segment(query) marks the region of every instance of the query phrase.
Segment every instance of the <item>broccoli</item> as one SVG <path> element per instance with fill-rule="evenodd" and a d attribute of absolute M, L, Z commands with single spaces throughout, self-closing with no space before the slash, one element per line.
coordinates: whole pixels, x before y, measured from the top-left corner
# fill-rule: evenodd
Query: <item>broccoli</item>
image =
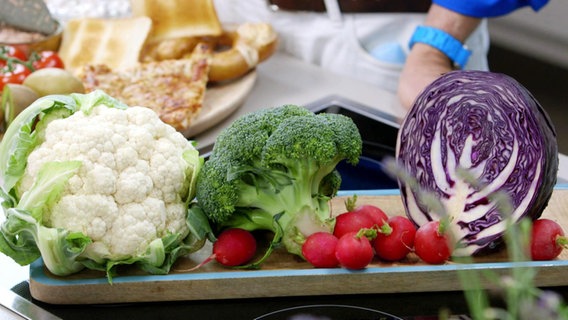
<path fill-rule="evenodd" d="M 205 163 L 197 179 L 196 196 L 197 202 L 215 229 L 219 230 L 230 227 L 237 227 L 249 230 L 268 230 L 274 232 L 271 249 L 277 244 L 283 243 L 289 252 L 301 256 L 301 246 L 307 236 L 315 231 L 332 231 L 335 222 L 328 202 L 339 190 L 341 178 L 335 167 L 342 159 L 356 166 L 362 151 L 362 140 L 357 127 L 350 118 L 337 114 L 315 114 L 304 107 L 293 105 L 284 106 L 259 110 L 242 116 L 221 132 L 208 159 Z"/>

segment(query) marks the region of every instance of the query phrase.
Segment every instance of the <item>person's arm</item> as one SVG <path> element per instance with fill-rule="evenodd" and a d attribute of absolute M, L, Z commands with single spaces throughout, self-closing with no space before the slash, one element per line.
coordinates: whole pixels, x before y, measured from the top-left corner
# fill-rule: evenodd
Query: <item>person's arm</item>
<path fill-rule="evenodd" d="M 453 62 L 443 53 L 437 49 L 429 45 L 423 43 L 417 42 L 411 48 L 400 77 L 398 91 L 398 95 L 403 107 L 409 110 L 415 99 L 426 86 L 443 74 L 453 69 Z M 470 36 L 480 23 L 481 19 L 463 15 L 443 7 L 436 4 L 432 4 L 427 14 L 424 25 L 442 30 L 451 35 L 462 43 Z"/>
<path fill-rule="evenodd" d="M 528 6 L 537 11 L 546 5 L 550 0 L 478 0 L 474 1 L 454 0 L 433 0 L 425 21 L 425 26 L 437 28 L 449 34 L 462 43 L 470 36 L 480 23 L 482 18 L 506 15 L 520 8 Z M 441 75 L 453 69 L 453 63 L 445 54 L 429 45 L 417 42 L 412 47 L 402 72 L 399 82 L 398 94 L 403 107 L 409 109 L 417 96 L 425 87 Z"/>

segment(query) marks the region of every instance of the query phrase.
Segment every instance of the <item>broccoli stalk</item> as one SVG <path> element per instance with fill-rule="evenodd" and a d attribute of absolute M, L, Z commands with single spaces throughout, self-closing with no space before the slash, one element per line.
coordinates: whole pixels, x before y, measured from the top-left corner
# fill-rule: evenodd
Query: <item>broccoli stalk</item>
<path fill-rule="evenodd" d="M 205 162 L 197 181 L 197 202 L 217 230 L 232 227 L 238 227 L 248 230 L 269 230 L 275 233 L 272 247 L 282 242 L 290 253 L 301 255 L 301 247 L 307 236 L 316 231 L 332 231 L 335 221 L 329 206 L 329 201 L 338 191 L 342 179 L 335 168 L 342 159 L 356 165 L 362 150 L 362 141 L 358 129 L 350 118 L 336 114 L 316 114 L 302 107 L 291 105 L 275 108 L 265 109 L 245 115 L 234 122 L 219 135 L 209 159 Z"/>

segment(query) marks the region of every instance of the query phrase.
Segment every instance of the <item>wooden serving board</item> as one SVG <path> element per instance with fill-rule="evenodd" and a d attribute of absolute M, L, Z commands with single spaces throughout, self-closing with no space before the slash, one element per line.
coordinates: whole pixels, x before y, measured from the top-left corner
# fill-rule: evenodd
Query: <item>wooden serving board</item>
<path fill-rule="evenodd" d="M 46 270 L 40 259 L 30 266 L 30 292 L 35 299 L 51 304 L 96 304 L 165 301 L 252 298 L 340 294 L 355 294 L 415 292 L 452 291 L 462 290 L 457 273 L 466 270 L 489 270 L 499 274 L 506 274 L 513 267 L 530 267 L 538 271 L 534 282 L 538 286 L 568 286 L 568 278 L 563 276 L 568 270 L 568 252 L 564 252 L 557 260 L 542 262 L 530 261 L 519 263 L 508 262 L 505 250 L 489 255 L 476 258 L 474 263 L 467 264 L 449 263 L 441 265 L 426 265 L 411 253 L 405 260 L 395 263 L 387 263 L 376 260 L 365 270 L 351 271 L 343 268 L 321 269 L 314 268 L 297 257 L 280 250 L 273 253 L 260 270 L 241 270 L 222 267 L 214 261 L 193 272 L 186 271 L 205 259 L 212 251 L 209 243 L 205 248 L 196 253 L 178 260 L 169 275 L 149 275 L 141 271 L 128 267 L 119 270 L 119 274 L 110 285 L 102 272 L 88 270 L 66 277 L 56 277 Z M 389 215 L 403 215 L 404 211 L 398 190 L 382 190 L 378 191 L 357 191 L 359 204 L 367 203 L 379 206 Z M 557 186 L 543 216 L 557 221 L 568 230 L 568 185 Z M 335 214 L 345 211 L 344 200 L 354 192 L 343 192 L 331 202 Z M 487 281 L 486 286 L 492 285 Z"/>

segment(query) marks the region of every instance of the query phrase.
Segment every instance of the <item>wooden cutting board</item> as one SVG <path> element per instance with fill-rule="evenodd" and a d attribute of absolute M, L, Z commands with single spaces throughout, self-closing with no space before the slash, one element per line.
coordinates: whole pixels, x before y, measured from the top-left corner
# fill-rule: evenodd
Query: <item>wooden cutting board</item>
<path fill-rule="evenodd" d="M 520 263 L 508 262 L 505 250 L 489 255 L 476 258 L 474 263 L 468 264 L 447 263 L 442 265 L 426 265 L 411 253 L 405 260 L 395 263 L 387 263 L 376 260 L 365 270 L 353 271 L 340 268 L 326 269 L 316 269 L 300 259 L 281 250 L 276 250 L 260 270 L 240 270 L 225 268 L 215 263 L 210 263 L 195 272 L 184 271 L 196 265 L 210 254 L 211 248 L 210 244 L 195 254 L 179 259 L 170 274 L 160 276 L 147 274 L 132 268 L 120 269 L 118 276 L 113 279 L 113 284 L 108 283 L 103 273 L 89 270 L 65 277 L 58 277 L 49 273 L 39 259 L 30 266 L 30 292 L 35 299 L 51 304 L 92 304 L 165 301 L 224 299 L 310 295 L 450 291 L 462 290 L 457 273 L 466 270 L 490 270 L 498 274 L 506 274 L 514 267 L 530 267 L 538 271 L 534 282 L 539 286 L 568 286 L 568 278 L 563 276 L 568 272 L 568 252 L 564 252 L 557 260 L 544 262 L 529 261 Z M 398 190 L 356 191 L 359 204 L 367 203 L 379 206 L 389 215 L 403 215 L 404 211 Z M 568 185 L 557 186 L 543 216 L 557 221 L 568 231 Z M 343 192 L 331 202 L 333 211 L 338 214 L 344 210 L 344 201 L 353 192 Z M 487 281 L 486 286 L 492 285 Z"/>

